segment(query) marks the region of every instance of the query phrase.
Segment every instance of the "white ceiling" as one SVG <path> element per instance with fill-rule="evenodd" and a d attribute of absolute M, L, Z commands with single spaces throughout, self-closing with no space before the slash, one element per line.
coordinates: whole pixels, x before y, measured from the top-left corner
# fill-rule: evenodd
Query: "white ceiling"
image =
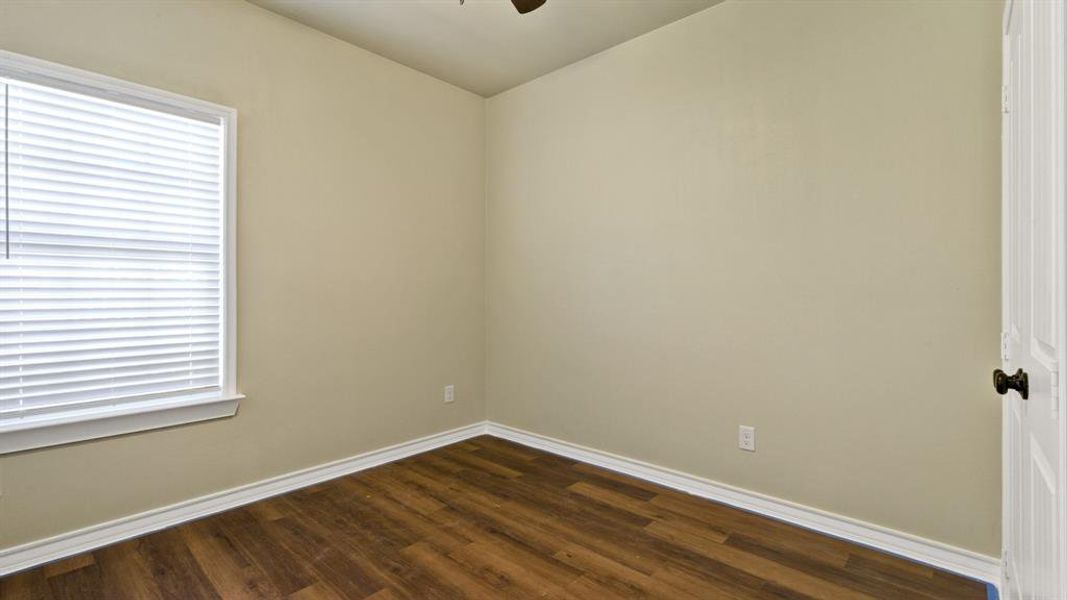
<path fill-rule="evenodd" d="M 361 47 L 481 95 L 488 97 L 706 8 L 723 0 L 548 0 L 543 7 L 521 16 L 508 0 L 466 0 L 462 7 L 458 0 L 250 0 L 256 4 Z"/>

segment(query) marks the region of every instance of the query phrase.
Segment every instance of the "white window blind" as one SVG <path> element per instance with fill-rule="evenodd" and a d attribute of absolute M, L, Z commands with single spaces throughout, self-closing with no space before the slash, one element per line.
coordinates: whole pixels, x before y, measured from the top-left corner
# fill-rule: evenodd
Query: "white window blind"
<path fill-rule="evenodd" d="M 220 392 L 224 385 L 224 340 L 226 309 L 224 294 L 225 134 L 221 120 L 205 120 L 0 76 L 0 140 L 0 170 L 4 195 L 0 265 L 0 424 L 39 415 L 59 414 L 191 394 Z"/>

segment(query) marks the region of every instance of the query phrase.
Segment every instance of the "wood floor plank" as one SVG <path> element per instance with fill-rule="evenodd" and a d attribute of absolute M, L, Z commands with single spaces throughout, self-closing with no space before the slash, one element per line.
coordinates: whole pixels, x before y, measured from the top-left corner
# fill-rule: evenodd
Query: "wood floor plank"
<path fill-rule="evenodd" d="M 93 553 L 95 559 L 101 570 L 101 578 L 105 598 L 117 600 L 157 600 L 163 597 L 152 573 L 146 564 L 144 556 L 138 551 L 138 542 L 134 540 L 113 545 L 99 550 Z"/>
<path fill-rule="evenodd" d="M 420 493 L 417 488 L 413 488 L 397 477 L 395 473 L 396 469 L 373 469 L 367 477 L 359 479 L 347 478 L 345 480 L 354 482 L 361 481 L 383 495 L 387 495 L 391 502 L 399 503 L 406 509 L 425 515 L 432 514 L 445 507 L 444 503 Z"/>
<path fill-rule="evenodd" d="M 81 554 L 68 559 L 49 564 L 44 567 L 44 574 L 46 578 L 51 578 L 95 564 L 95 560 L 92 554 Z"/>
<path fill-rule="evenodd" d="M 446 450 L 442 455 L 463 466 L 466 469 L 472 469 L 478 472 L 491 474 L 506 478 L 514 478 L 522 476 L 522 472 L 505 466 L 500 460 L 488 460 L 472 452 L 454 451 L 450 451 Z"/>
<path fill-rule="evenodd" d="M 57 600 L 65 598 L 148 599 L 269 598 L 293 600 L 331 600 L 355 598 L 378 600 L 449 600 L 459 598 L 611 599 L 632 598 L 753 600 L 868 599 L 985 599 L 985 585 L 962 577 L 604 469 L 490 437 L 479 437 L 169 529 L 0 579 L 2 600 Z"/>
<path fill-rule="evenodd" d="M 101 579 L 101 573 L 95 562 L 83 567 L 64 571 L 58 574 L 46 578 L 52 593 L 52 597 L 58 600 L 106 600 L 105 588 Z"/>
<path fill-rule="evenodd" d="M 320 582 L 314 584 L 287 596 L 287 600 L 345 600 L 345 596 L 340 595 L 329 586 Z M 365 596 L 365 598 L 376 598 L 379 600 L 385 600 L 386 596 L 378 595 L 383 591 L 388 590 L 380 590 L 373 595 L 369 596 Z"/>
<path fill-rule="evenodd" d="M 502 597 L 545 598 L 552 599 L 569 599 L 573 596 L 563 588 L 571 581 L 566 581 L 561 585 L 539 575 L 522 564 L 520 559 L 516 559 L 500 551 L 501 547 L 493 544 L 475 543 L 449 552 L 450 557 L 481 578 L 489 582 L 500 592 Z"/>
<path fill-rule="evenodd" d="M 310 573 L 305 563 L 289 552 L 271 536 L 265 528 L 267 523 L 256 523 L 239 526 L 223 524 L 223 532 L 234 544 L 235 552 L 255 567 L 269 582 L 271 586 L 283 595 L 289 595 L 312 585 L 315 581 L 314 575 Z"/>
<path fill-rule="evenodd" d="M 668 565 L 654 573 L 654 580 L 662 582 L 670 588 L 682 590 L 694 596 L 720 598 L 724 600 L 756 600 L 764 597 L 761 591 L 765 585 L 764 581 L 757 578 L 747 577 L 747 581 L 739 581 L 735 579 L 723 579 L 712 577 L 673 565 Z"/>
<path fill-rule="evenodd" d="M 753 514 L 749 512 L 684 494 L 671 491 L 656 496 L 649 502 L 670 511 L 684 515 L 721 531 L 741 533 L 774 547 L 817 557 L 831 564 L 843 565 L 852 553 L 866 549 L 839 539 L 826 536 L 783 522 Z M 894 561 L 905 562 L 897 558 L 893 557 Z"/>
<path fill-rule="evenodd" d="M 572 544 L 556 553 L 555 557 L 577 569 L 585 572 L 587 577 L 603 588 L 611 590 L 613 594 L 625 597 L 648 597 L 650 593 L 652 579 L 650 575 L 635 570 L 577 544 Z"/>
<path fill-rule="evenodd" d="M 462 591 L 463 596 L 475 599 L 492 599 L 501 597 L 502 590 L 494 586 L 493 582 L 487 581 L 466 569 L 463 565 L 425 542 L 419 542 L 404 549 L 402 553 L 443 581 Z"/>
<path fill-rule="evenodd" d="M 158 532 L 144 537 L 137 540 L 137 551 L 144 557 L 146 566 L 152 574 L 153 579 L 165 598 L 177 598 L 182 596 L 215 600 L 220 597 L 183 541 L 181 531 L 176 528 Z"/>
<path fill-rule="evenodd" d="M 292 500 L 294 513 L 293 519 L 309 530 L 326 538 L 331 546 L 337 548 L 352 560 L 363 566 L 398 597 L 429 600 L 455 598 L 460 592 L 441 580 L 436 579 L 399 553 L 405 545 L 393 539 L 382 537 L 380 528 L 365 526 L 336 512 L 320 496 L 310 499 Z"/>
<path fill-rule="evenodd" d="M 571 461 L 571 469 L 581 474 L 584 480 L 592 482 L 598 479 L 610 479 L 621 483 L 627 486 L 640 489 L 653 496 L 663 493 L 676 493 L 669 488 L 650 482 L 634 478 L 627 475 L 591 464 Z M 565 458 L 561 460 L 570 460 Z"/>
<path fill-rule="evenodd" d="M 478 447 L 478 452 L 491 452 L 497 455 L 507 455 L 515 459 L 529 462 L 544 455 L 543 452 L 529 448 L 507 440 L 493 437 L 483 436 L 475 441 Z"/>
<path fill-rule="evenodd" d="M 224 598 L 280 598 L 284 596 L 234 545 L 224 534 L 216 521 L 209 519 L 193 523 L 179 530 L 188 548 L 215 589 Z M 134 556 L 127 556 L 125 560 L 131 560 Z"/>
<path fill-rule="evenodd" d="M 858 600 L 871 598 L 865 594 L 832 583 L 786 565 L 700 536 L 679 534 L 678 530 L 657 522 L 649 525 L 646 530 L 656 536 L 684 546 L 703 555 L 763 579 L 774 584 L 815 597 L 837 598 Z"/>
<path fill-rule="evenodd" d="M 398 600 L 402 597 L 398 595 L 392 590 L 387 588 L 366 597 L 364 600 Z"/>
<path fill-rule="evenodd" d="M 737 534 L 731 534 L 726 543 L 731 546 L 815 576 L 825 581 L 869 595 L 888 595 L 919 600 L 926 600 L 943 597 L 937 593 L 931 593 L 933 588 L 928 577 L 923 577 L 912 581 L 910 585 L 898 585 L 902 583 L 880 574 L 861 576 L 849 568 L 829 565 L 811 556 L 770 547 L 756 540 Z"/>
<path fill-rule="evenodd" d="M 285 548 L 292 557 L 304 564 L 315 580 L 323 582 L 343 597 L 361 597 L 369 595 L 381 589 L 382 585 L 367 573 L 359 562 L 351 559 L 327 540 L 290 519 L 284 518 L 264 525 L 273 540 Z"/>
<path fill-rule="evenodd" d="M 52 600 L 52 594 L 41 568 L 16 574 L 0 579 L 0 598 L 7 600 Z"/>

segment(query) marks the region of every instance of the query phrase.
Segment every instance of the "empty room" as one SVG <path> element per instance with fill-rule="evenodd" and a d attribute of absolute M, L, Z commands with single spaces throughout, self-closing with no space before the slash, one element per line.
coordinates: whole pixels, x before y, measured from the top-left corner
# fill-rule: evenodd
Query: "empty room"
<path fill-rule="evenodd" d="M 886 599 L 1067 600 L 1067 386 L 1058 372 L 1067 352 L 1067 0 L 0 0 L 0 596 L 1 600 L 122 599 Z"/>

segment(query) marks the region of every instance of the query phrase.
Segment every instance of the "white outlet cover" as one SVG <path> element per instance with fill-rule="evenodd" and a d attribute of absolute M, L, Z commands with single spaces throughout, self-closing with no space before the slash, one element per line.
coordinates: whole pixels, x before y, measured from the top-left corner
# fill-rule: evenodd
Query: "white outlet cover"
<path fill-rule="evenodd" d="M 453 403 L 455 398 L 454 393 L 454 385 L 449 385 L 445 386 L 444 391 L 444 403 Z"/>
<path fill-rule="evenodd" d="M 738 435 L 738 447 L 743 450 L 753 452 L 755 452 L 756 436 L 756 432 L 754 427 L 741 425 L 743 426 L 739 426 Z"/>

